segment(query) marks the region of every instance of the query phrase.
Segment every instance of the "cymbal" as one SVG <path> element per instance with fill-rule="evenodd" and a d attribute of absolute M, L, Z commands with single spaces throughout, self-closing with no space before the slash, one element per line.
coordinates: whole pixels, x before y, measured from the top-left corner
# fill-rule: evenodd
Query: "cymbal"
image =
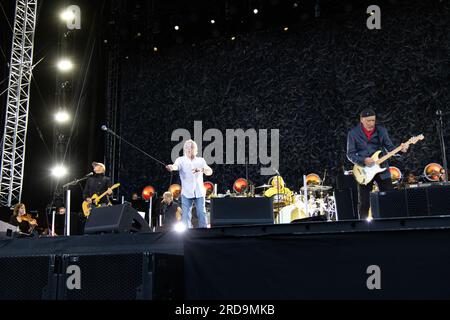
<path fill-rule="evenodd" d="M 266 184 L 264 185 L 260 185 L 262 186 L 255 187 L 255 189 L 264 188 L 269 188 L 273 186 L 271 185 Z"/>
<path fill-rule="evenodd" d="M 332 187 L 330 186 L 314 185 L 310 186 L 309 185 L 307 189 L 311 191 L 328 191 L 332 189 Z M 304 187 L 302 187 L 301 189 L 303 192 L 304 188 Z"/>

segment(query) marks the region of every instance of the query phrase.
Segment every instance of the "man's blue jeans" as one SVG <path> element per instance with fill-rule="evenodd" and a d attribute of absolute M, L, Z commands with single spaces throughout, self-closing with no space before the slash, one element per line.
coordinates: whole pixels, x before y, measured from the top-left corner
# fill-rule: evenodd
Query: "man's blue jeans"
<path fill-rule="evenodd" d="M 199 224 L 199 228 L 207 228 L 206 216 L 205 201 L 205 197 L 195 198 L 188 198 L 182 195 L 182 221 L 188 228 L 192 228 L 191 220 L 192 216 L 191 211 L 193 203 L 195 202 L 196 210 L 198 218 Z"/>

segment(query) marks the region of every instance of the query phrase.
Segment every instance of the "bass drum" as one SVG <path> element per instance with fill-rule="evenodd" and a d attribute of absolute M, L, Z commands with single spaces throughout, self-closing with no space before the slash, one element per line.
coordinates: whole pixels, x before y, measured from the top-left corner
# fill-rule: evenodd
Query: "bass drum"
<path fill-rule="evenodd" d="M 297 203 L 283 207 L 280 211 L 279 216 L 279 223 L 282 224 L 288 224 L 292 222 L 294 220 L 307 218 L 310 217 L 306 215 L 304 208 L 302 208 L 303 204 L 297 202 Z"/>

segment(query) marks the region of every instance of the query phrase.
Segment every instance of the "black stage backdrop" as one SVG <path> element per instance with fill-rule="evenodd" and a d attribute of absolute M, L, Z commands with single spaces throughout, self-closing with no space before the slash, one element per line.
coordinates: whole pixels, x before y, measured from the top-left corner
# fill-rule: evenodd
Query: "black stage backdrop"
<path fill-rule="evenodd" d="M 175 129 L 184 128 L 194 135 L 194 121 L 202 121 L 203 129 L 217 128 L 225 135 L 225 129 L 280 129 L 280 171 L 290 187 L 299 190 L 303 174 L 314 172 L 322 175 L 327 168 L 329 179 L 325 184 L 331 184 L 339 170 L 351 167 L 345 155 L 347 130 L 358 123 L 358 111 L 370 106 L 377 111 L 379 120 L 389 129 L 392 140 L 396 145 L 414 135 L 423 133 L 427 139 L 412 147 L 406 157 L 390 161 L 405 173 L 413 170 L 420 174 L 428 162 L 442 162 L 435 122 L 437 108 L 448 112 L 450 101 L 450 7 L 448 2 L 431 1 L 387 2 L 380 1 L 382 30 L 368 30 L 366 26 L 366 6 L 347 14 L 331 14 L 317 19 L 300 22 L 284 33 L 281 29 L 238 35 L 234 42 L 227 38 L 167 49 L 156 54 L 147 48 L 123 61 L 121 81 L 121 135 L 168 164 L 172 149 L 179 141 L 171 142 L 171 134 Z M 160 192 L 166 190 L 170 182 L 170 176 L 161 165 L 123 144 L 121 150 L 120 178 L 125 196 L 151 183 Z M 236 178 L 245 176 L 245 165 L 213 165 L 214 175 L 210 180 L 219 184 L 219 193 L 231 188 Z M 249 165 L 248 170 L 250 180 L 258 184 L 266 183 L 269 177 L 260 175 L 260 165 Z M 323 9 L 332 2 L 322 1 Z"/>

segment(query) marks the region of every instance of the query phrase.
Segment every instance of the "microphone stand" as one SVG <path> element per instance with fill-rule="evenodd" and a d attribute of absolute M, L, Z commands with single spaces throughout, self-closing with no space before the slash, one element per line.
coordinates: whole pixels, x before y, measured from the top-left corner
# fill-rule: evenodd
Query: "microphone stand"
<path fill-rule="evenodd" d="M 84 177 L 79 179 L 76 179 L 62 186 L 63 188 L 67 188 L 67 187 L 78 184 L 80 182 L 85 180 L 89 178 L 90 175 L 88 175 Z"/>
<path fill-rule="evenodd" d="M 89 174 L 80 179 L 76 179 L 62 186 L 64 190 L 66 188 L 67 188 L 66 195 L 66 209 L 65 230 L 65 234 L 66 236 L 70 236 L 70 227 L 71 207 L 70 208 L 71 201 L 71 191 L 69 188 L 70 186 L 75 185 L 84 180 L 88 179 L 88 177 L 92 175 Z M 53 225 L 55 220 L 56 209 L 53 213 L 52 220 Z M 54 235 L 54 224 L 52 227 L 53 230 L 52 231 Z"/>
<path fill-rule="evenodd" d="M 127 144 L 136 150 L 140 152 L 149 158 L 161 164 L 165 167 L 168 165 L 166 164 L 152 156 L 137 146 L 128 141 L 120 136 L 110 129 L 104 126 L 103 125 L 102 130 L 111 134 L 115 137 Z"/>
<path fill-rule="evenodd" d="M 448 166 L 447 161 L 445 144 L 443 130 L 444 130 L 443 121 L 443 114 L 441 110 L 437 110 L 436 114 L 438 115 L 437 126 L 439 136 L 441 152 L 442 154 L 442 159 L 443 167 L 445 171 L 444 176 L 444 181 L 446 182 L 450 181 L 448 179 Z"/>

